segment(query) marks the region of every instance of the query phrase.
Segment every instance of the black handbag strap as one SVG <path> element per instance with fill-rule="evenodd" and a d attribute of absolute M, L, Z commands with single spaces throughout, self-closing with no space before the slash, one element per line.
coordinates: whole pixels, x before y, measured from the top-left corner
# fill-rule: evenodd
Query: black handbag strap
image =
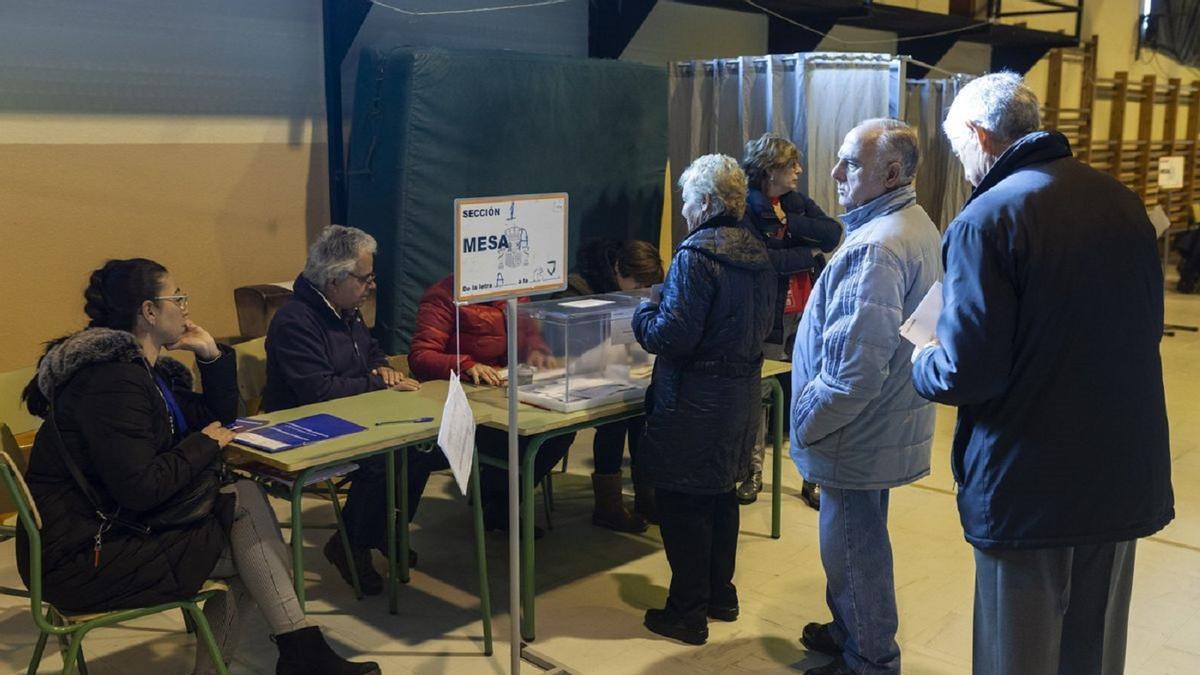
<path fill-rule="evenodd" d="M 55 440 L 51 445 L 55 447 L 57 453 L 76 483 L 97 513 L 104 518 L 108 517 L 102 506 L 102 502 L 91 484 L 84 476 L 67 449 L 61 432 L 57 424 L 54 400 L 54 393 L 52 392 L 50 397 L 49 410 L 47 419 L 54 434 Z"/>
<path fill-rule="evenodd" d="M 102 527 L 111 523 L 116 524 L 141 533 L 149 533 L 151 528 L 120 518 L 120 507 L 111 513 L 104 510 L 102 501 L 92 485 L 85 477 L 68 450 L 56 420 L 54 400 L 54 391 L 49 398 L 49 409 L 47 420 L 55 436 L 55 441 L 49 444 L 55 448 L 60 458 L 66 466 L 73 479 L 91 505 L 95 513 L 102 523 Z"/>

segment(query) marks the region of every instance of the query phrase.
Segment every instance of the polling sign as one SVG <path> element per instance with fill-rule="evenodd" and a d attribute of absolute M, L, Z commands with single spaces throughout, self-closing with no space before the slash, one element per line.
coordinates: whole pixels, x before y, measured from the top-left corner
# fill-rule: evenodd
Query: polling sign
<path fill-rule="evenodd" d="M 1158 164 L 1158 180 L 1157 184 L 1160 189 L 1180 189 L 1184 187 L 1185 158 L 1182 156 L 1166 156 L 1159 158 Z"/>
<path fill-rule="evenodd" d="M 455 299 L 460 302 L 478 302 L 561 291 L 566 288 L 568 197 L 566 193 L 456 199 L 454 203 L 455 221 Z"/>

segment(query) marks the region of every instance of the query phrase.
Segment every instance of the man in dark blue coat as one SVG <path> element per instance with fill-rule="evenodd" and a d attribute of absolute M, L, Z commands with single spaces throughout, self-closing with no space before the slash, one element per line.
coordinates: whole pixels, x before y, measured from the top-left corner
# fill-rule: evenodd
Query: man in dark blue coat
<path fill-rule="evenodd" d="M 310 248 L 306 265 L 294 284 L 294 294 L 273 317 L 266 336 L 267 376 L 262 408 L 267 411 L 306 405 L 383 389 L 414 390 L 420 385 L 389 367 L 385 354 L 369 333 L 359 309 L 374 287 L 373 261 L 377 243 L 370 235 L 356 228 L 333 225 L 326 228 Z M 386 538 L 386 481 L 384 457 L 379 456 L 357 462 L 361 467 L 352 474 L 352 483 L 343 517 L 352 548 L 349 561 L 336 533 L 328 540 L 323 552 L 347 583 L 351 583 L 350 565 L 356 569 L 363 593 L 373 595 L 382 592 L 382 578 L 372 565 L 370 549 L 384 550 Z M 410 458 L 408 489 L 410 520 L 414 514 L 430 471 L 443 467 L 445 461 L 440 452 L 414 453 Z"/>
<path fill-rule="evenodd" d="M 975 192 L 944 235 L 944 307 L 933 342 L 914 353 L 914 384 L 921 396 L 960 408 L 951 457 L 965 537 L 976 549 L 973 673 L 1122 673 L 1136 540 L 1162 529 L 1174 516 L 1166 413 L 1159 345 L 1163 323 L 1163 279 L 1152 226 L 1138 197 L 1114 179 L 1075 160 L 1063 135 L 1040 130 L 1038 100 L 1014 73 L 980 77 L 963 87 L 943 126 Z"/>

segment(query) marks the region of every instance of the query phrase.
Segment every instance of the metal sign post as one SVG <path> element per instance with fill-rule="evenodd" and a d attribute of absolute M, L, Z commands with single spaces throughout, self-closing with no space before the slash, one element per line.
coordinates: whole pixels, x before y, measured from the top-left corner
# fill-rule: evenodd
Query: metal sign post
<path fill-rule="evenodd" d="M 460 303 L 506 301 L 507 362 L 508 368 L 508 487 L 510 610 L 510 673 L 519 673 L 522 656 L 520 550 L 520 458 L 518 438 L 518 298 L 561 291 L 566 288 L 567 266 L 568 194 L 564 193 L 455 199 L 455 300 Z"/>
<path fill-rule="evenodd" d="M 511 298 L 506 301 L 507 343 L 507 361 L 509 365 L 508 390 L 508 492 L 510 611 L 510 638 L 511 642 L 510 671 L 514 675 L 520 672 L 522 638 L 520 628 L 521 624 L 520 585 L 520 550 L 519 477 L 521 464 L 519 454 L 518 427 L 518 380 L 516 367 L 518 355 L 517 346 L 517 299 Z"/>

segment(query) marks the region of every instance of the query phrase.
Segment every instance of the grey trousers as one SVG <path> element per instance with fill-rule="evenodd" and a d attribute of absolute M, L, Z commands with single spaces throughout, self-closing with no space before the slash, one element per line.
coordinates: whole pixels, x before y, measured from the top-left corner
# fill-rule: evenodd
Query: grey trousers
<path fill-rule="evenodd" d="M 1124 542 L 1050 549 L 987 551 L 975 549 L 976 575 L 973 639 L 973 675 L 1119 675 L 1123 673 L 1136 541 Z"/>
<path fill-rule="evenodd" d="M 206 602 L 203 610 L 227 665 L 232 659 L 241 636 L 243 618 L 256 607 L 264 616 L 272 634 L 281 634 L 307 627 L 308 623 L 296 597 L 292 582 L 289 551 L 283 540 L 278 523 L 261 486 L 249 480 L 240 480 L 222 488 L 222 492 L 233 493 L 236 498 L 235 514 L 228 545 L 210 574 L 211 578 L 224 580 L 230 588 L 229 592 L 216 594 Z M 194 673 L 201 675 L 215 674 L 215 667 L 203 645 L 198 643 Z"/>

